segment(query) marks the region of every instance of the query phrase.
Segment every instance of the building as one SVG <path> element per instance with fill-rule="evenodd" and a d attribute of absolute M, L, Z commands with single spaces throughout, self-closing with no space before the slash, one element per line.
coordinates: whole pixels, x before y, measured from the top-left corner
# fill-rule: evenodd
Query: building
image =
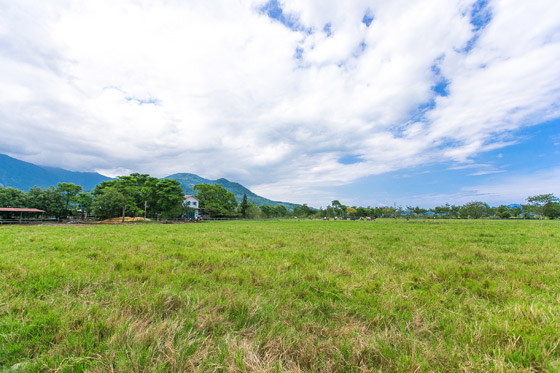
<path fill-rule="evenodd" d="M 41 218 L 46 211 L 38 209 L 32 208 L 6 208 L 2 207 L 0 210 L 0 222 L 4 223 L 11 222 L 18 222 L 20 223 L 38 219 L 39 215 Z"/>
<path fill-rule="evenodd" d="M 184 198 L 183 206 L 187 209 L 186 215 L 190 218 L 198 218 L 200 215 L 200 201 L 196 196 L 192 195 L 185 195 Z"/>

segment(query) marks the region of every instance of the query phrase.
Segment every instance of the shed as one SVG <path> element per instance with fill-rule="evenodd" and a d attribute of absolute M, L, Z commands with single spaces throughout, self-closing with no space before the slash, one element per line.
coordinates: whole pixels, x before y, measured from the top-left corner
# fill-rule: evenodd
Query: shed
<path fill-rule="evenodd" d="M 42 214 L 46 212 L 43 210 L 32 208 L 22 208 L 4 207 L 0 207 L 0 219 L 17 220 L 21 223 L 23 221 L 24 215 L 28 217 L 33 214 Z"/>

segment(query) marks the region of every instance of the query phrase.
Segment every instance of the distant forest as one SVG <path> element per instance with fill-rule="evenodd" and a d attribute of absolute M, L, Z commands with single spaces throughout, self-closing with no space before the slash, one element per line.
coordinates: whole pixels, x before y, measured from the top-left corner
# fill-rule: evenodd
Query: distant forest
<path fill-rule="evenodd" d="M 18 189 L 0 187 L 0 207 L 36 208 L 44 211 L 47 216 L 61 219 L 71 217 L 93 217 L 101 219 L 123 216 L 167 219 L 185 217 L 194 210 L 184 204 L 184 193 L 179 181 L 168 179 L 158 179 L 145 174 L 135 173 L 127 176 L 119 176 L 115 179 L 101 182 L 90 192 L 83 191 L 82 186 L 71 183 L 60 183 L 55 187 L 45 188 L 33 187 L 27 193 Z M 416 206 L 387 206 L 375 207 L 347 206 L 334 199 L 325 209 L 315 209 L 306 204 L 294 206 L 290 212 L 284 205 L 270 206 L 266 205 L 258 206 L 248 201 L 245 194 L 239 203 L 233 194 L 218 184 L 198 184 L 192 188 L 200 202 L 200 215 L 211 218 L 236 218 L 251 219 L 274 218 L 338 218 L 345 219 L 374 218 L 403 218 L 444 219 L 467 218 L 473 219 L 486 218 L 509 219 L 553 219 L 560 218 L 560 209 L 559 198 L 551 194 L 545 194 L 527 197 L 525 204 L 502 205 L 495 207 L 479 201 L 473 201 L 460 206 L 446 204 L 427 209 Z"/>

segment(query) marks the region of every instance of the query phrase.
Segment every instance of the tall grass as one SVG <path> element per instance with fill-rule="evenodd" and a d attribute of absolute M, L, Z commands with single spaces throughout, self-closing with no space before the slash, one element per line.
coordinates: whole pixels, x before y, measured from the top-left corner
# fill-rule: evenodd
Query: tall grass
<path fill-rule="evenodd" d="M 241 221 L 180 225 L 69 226 L 0 227 L 0 366 L 15 371 L 248 371 L 371 371 L 417 371 L 560 370 L 560 230 L 557 224 L 533 224 L 521 222 L 451 222 L 439 223 L 308 221 L 246 222 Z"/>

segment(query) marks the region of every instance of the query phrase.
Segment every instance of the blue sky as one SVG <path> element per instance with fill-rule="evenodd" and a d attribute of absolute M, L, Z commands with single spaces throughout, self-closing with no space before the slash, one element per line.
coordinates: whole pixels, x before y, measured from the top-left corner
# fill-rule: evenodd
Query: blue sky
<path fill-rule="evenodd" d="M 271 199 L 325 206 L 335 199 L 352 206 L 389 204 L 430 206 L 481 200 L 494 204 L 523 202 L 528 195 L 560 192 L 560 63 L 560 2 L 553 0 L 417 0 L 382 2 L 367 0 L 245 0 L 139 1 L 135 0 L 83 2 L 0 1 L 0 152 L 34 163 L 83 171 L 97 171 L 110 176 L 140 171 L 161 177 L 178 172 L 192 172 L 208 178 L 227 177 Z"/>

